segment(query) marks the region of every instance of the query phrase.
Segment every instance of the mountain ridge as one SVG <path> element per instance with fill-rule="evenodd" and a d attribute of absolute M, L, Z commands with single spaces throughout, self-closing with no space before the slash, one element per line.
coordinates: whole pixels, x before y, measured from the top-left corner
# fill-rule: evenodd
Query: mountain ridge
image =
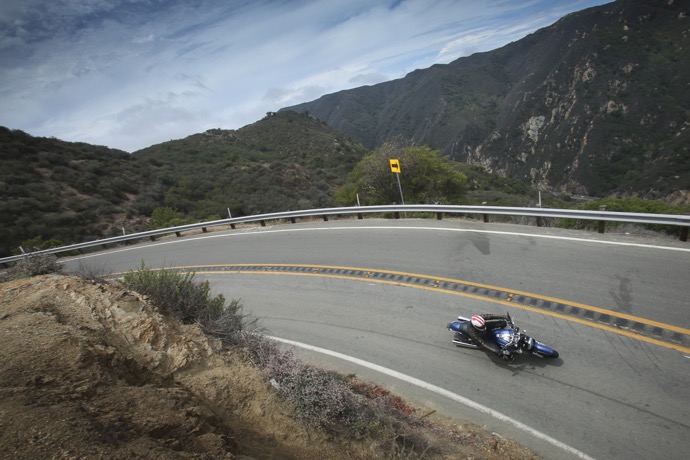
<path fill-rule="evenodd" d="M 435 149 L 456 160 L 484 167 L 491 172 L 527 181 L 530 185 L 555 193 L 603 196 L 615 193 L 659 200 L 690 189 L 690 129 L 690 85 L 690 40 L 688 11 L 679 2 L 654 0 L 622 0 L 567 15 L 555 23 L 496 50 L 473 55 L 412 72 L 400 79 L 326 95 L 316 100 L 280 109 L 308 114 L 351 136 L 368 148 L 375 148 L 392 136 L 402 136 Z"/>

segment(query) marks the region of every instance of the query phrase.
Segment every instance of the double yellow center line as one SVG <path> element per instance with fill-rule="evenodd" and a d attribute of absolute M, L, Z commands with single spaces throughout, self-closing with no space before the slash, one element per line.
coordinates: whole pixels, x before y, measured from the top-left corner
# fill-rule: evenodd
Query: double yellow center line
<path fill-rule="evenodd" d="M 462 296 L 542 314 L 570 321 L 678 351 L 690 355 L 690 330 L 681 327 L 602 308 L 531 293 L 461 280 L 412 273 L 364 268 L 300 264 L 228 264 L 226 265 L 213 265 L 169 267 L 170 270 L 193 272 L 200 274 L 276 274 L 326 277 L 373 282 L 402 286 Z"/>

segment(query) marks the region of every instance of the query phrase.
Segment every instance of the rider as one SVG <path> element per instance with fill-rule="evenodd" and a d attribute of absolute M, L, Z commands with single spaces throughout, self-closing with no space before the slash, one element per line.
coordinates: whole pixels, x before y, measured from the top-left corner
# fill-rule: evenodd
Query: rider
<path fill-rule="evenodd" d="M 500 357 L 507 361 L 512 361 L 514 357 L 510 351 L 506 349 L 501 349 L 493 341 L 485 339 L 487 332 L 494 329 L 507 327 L 508 321 L 508 316 L 487 313 L 473 316 L 470 321 L 471 327 L 466 329 L 473 340 L 480 346 L 490 350 L 495 353 Z"/>

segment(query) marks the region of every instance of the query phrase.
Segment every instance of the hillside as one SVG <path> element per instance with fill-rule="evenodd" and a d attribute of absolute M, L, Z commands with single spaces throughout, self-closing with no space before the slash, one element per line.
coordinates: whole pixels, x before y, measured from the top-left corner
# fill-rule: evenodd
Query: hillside
<path fill-rule="evenodd" d="M 307 113 L 344 132 L 371 150 L 396 134 L 441 151 L 455 160 L 484 167 L 488 170 L 555 193 L 601 196 L 620 194 L 687 203 L 690 190 L 690 111 L 690 11 L 686 2 L 661 0 L 623 0 L 568 15 L 552 25 L 497 50 L 458 59 L 451 63 L 412 72 L 402 79 L 340 92 L 281 110 Z"/>
<path fill-rule="evenodd" d="M 132 154 L 99 146 L 31 136 L 24 132 L 0 127 L 0 215 L 3 225 L 0 229 L 0 258 L 15 252 L 24 241 L 38 237 L 41 243 L 70 244 L 144 230 L 153 224 L 150 218 L 155 208 L 166 207 L 173 209 L 186 221 L 200 221 L 226 217 L 229 208 L 235 217 L 252 214 L 299 209 L 334 206 L 334 189 L 343 183 L 348 173 L 366 150 L 337 131 L 312 118 L 292 114 L 274 114 L 238 130 L 213 130 L 150 147 Z"/>
<path fill-rule="evenodd" d="M 143 217 L 138 199 L 148 189 L 156 186 L 150 169 L 125 152 L 91 144 L 66 142 L 57 139 L 33 137 L 23 132 L 0 127 L 0 222 L 0 257 L 8 255 L 26 240 L 40 236 L 45 241 L 80 242 L 99 238 L 143 229 Z"/>
<path fill-rule="evenodd" d="M 156 167 L 165 174 L 163 182 L 173 182 L 163 196 L 163 205 L 176 209 L 193 218 L 205 218 L 212 215 L 227 216 L 227 207 L 236 216 L 291 210 L 334 206 L 333 189 L 343 184 L 347 174 L 365 153 L 365 149 L 340 132 L 312 118 L 292 113 L 278 114 L 269 113 L 266 117 L 255 123 L 236 130 L 214 129 L 182 139 L 159 144 L 133 153 L 138 160 Z"/>
<path fill-rule="evenodd" d="M 239 351 L 223 349 L 201 333 L 196 325 L 183 325 L 161 315 L 142 296 L 114 285 L 93 283 L 80 278 L 57 275 L 48 275 L 0 283 L 0 420 L 0 458 L 18 460 L 42 458 L 183 459 L 388 459 L 399 458 L 390 447 L 334 434 L 296 421 L 294 409 L 281 400 L 268 382 Z M 438 418 L 425 434 L 435 442 L 423 457 L 431 460 L 471 458 L 498 459 L 537 459 L 535 455 L 515 443 L 470 424 Z M 420 458 L 417 453 L 405 452 L 408 459 Z"/>

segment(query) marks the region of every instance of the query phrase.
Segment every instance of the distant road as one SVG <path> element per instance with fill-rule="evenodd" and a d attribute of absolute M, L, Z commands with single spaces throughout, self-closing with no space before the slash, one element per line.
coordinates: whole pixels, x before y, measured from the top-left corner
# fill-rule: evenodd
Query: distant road
<path fill-rule="evenodd" d="M 352 280 L 346 276 L 290 273 L 274 274 L 216 272 L 203 274 L 228 298 L 240 298 L 247 312 L 257 315 L 273 335 L 346 354 L 433 384 L 509 416 L 592 457 L 612 459 L 683 458 L 690 447 L 690 360 L 683 350 L 669 348 L 573 320 L 558 314 L 457 293 L 367 279 Z M 116 273 L 135 268 L 143 261 L 152 267 L 264 264 L 347 267 L 413 274 L 462 281 L 563 300 L 654 323 L 668 324 L 681 330 L 690 329 L 690 283 L 690 244 L 672 240 L 454 220 L 387 220 L 369 219 L 240 229 L 123 248 L 72 260 L 68 269 L 82 264 Z M 456 348 L 444 326 L 456 316 L 488 311 L 510 311 L 518 325 L 559 351 L 564 359 L 551 362 L 522 358 L 508 367 L 479 351 Z M 552 458 L 573 458 L 491 417 L 373 371 L 361 369 L 346 362 L 309 353 L 304 358 L 386 383 L 396 391 L 453 416 L 471 419 L 518 440 Z"/>

